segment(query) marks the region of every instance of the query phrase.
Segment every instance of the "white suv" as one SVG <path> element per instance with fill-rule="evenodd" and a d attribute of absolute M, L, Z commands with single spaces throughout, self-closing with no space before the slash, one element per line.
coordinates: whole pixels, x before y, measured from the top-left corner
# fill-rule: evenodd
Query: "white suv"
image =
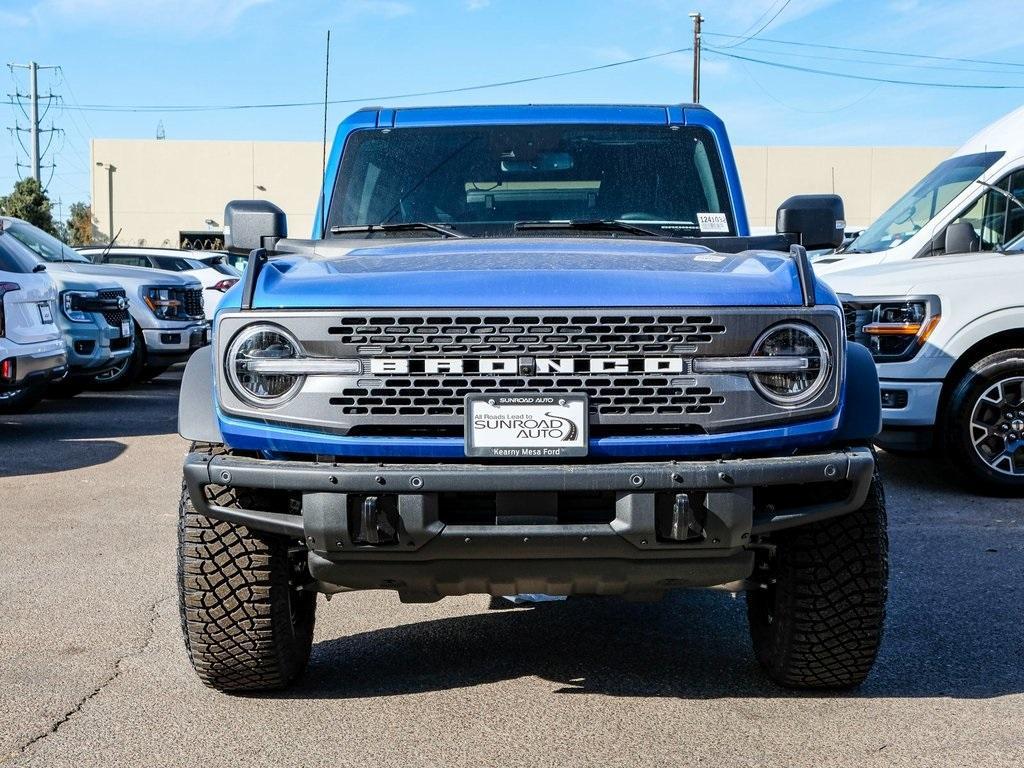
<path fill-rule="evenodd" d="M 823 276 L 844 301 L 848 338 L 866 344 L 876 359 L 881 384 L 883 431 L 875 441 L 886 450 L 907 451 L 937 449 L 971 488 L 987 492 L 1024 494 L 1024 289 L 1024 240 L 1023 236 L 1000 251 L 953 254 L 890 264 L 866 266 Z"/>
<path fill-rule="evenodd" d="M 45 272 L 24 272 L 5 250 L 5 235 L 0 230 L 0 413 L 20 412 L 32 406 L 42 398 L 50 382 L 63 378 L 67 371 L 66 351 L 61 333 L 54 321 L 57 311 L 55 285 Z"/>

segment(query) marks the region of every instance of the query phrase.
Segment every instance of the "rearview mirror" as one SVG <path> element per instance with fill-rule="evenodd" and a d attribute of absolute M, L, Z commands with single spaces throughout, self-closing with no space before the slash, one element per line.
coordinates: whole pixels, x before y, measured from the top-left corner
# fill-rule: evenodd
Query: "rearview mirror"
<path fill-rule="evenodd" d="M 776 233 L 797 236 L 801 245 L 808 249 L 837 248 L 843 243 L 845 227 L 844 205 L 841 198 L 837 195 L 824 194 L 820 195 L 799 195 L 790 197 L 781 204 L 777 211 Z"/>
<path fill-rule="evenodd" d="M 231 251 L 247 253 L 258 248 L 265 248 L 272 251 L 278 240 L 287 237 L 287 227 L 286 214 L 279 207 L 265 200 L 233 200 L 226 205 L 224 216 L 224 229 L 225 247 Z"/>
<path fill-rule="evenodd" d="M 980 250 L 980 238 L 971 222 L 962 221 L 950 224 L 945 230 L 944 249 L 946 254 L 966 253 Z"/>

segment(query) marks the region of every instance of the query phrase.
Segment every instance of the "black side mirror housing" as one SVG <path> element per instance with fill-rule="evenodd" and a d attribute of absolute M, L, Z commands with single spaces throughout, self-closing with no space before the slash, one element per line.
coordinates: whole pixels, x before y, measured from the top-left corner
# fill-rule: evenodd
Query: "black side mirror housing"
<path fill-rule="evenodd" d="M 247 253 L 262 247 L 272 252 L 278 240 L 287 237 L 287 218 L 283 210 L 266 200 L 232 200 L 225 206 L 224 227 L 225 246 L 229 251 Z"/>
<path fill-rule="evenodd" d="M 963 221 L 949 224 L 945 230 L 944 245 L 945 254 L 952 254 L 980 251 L 980 238 L 974 227 L 970 222 Z"/>
<path fill-rule="evenodd" d="M 840 196 L 828 194 L 819 195 L 801 195 L 793 196 L 784 201 L 777 210 L 776 231 L 780 234 L 795 235 L 806 249 L 838 248 L 843 243 L 845 228 L 844 206 Z"/>

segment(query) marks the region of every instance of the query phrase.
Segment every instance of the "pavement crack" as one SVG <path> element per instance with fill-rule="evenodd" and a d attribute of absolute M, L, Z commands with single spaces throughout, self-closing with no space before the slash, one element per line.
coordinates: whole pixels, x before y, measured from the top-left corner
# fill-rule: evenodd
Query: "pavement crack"
<path fill-rule="evenodd" d="M 155 628 L 161 606 L 173 600 L 171 595 L 156 600 L 149 605 L 147 612 L 149 616 L 146 626 L 146 630 L 141 642 L 116 659 L 109 674 L 85 696 L 59 716 L 51 723 L 49 729 L 33 737 L 1 760 L 0 764 L 4 764 L 14 759 L 24 756 L 32 747 L 57 733 L 63 725 L 84 708 L 86 704 L 97 696 L 122 675 L 124 663 L 145 653 L 155 637 Z"/>

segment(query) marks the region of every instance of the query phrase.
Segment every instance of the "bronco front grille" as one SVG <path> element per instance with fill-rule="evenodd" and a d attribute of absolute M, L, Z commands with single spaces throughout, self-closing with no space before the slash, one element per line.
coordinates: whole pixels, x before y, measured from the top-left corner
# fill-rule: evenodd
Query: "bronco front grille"
<path fill-rule="evenodd" d="M 110 326 L 120 328 L 121 324 L 128 318 L 129 312 L 127 308 L 123 309 L 114 309 L 103 311 L 102 314 L 105 320 Z M 98 296 L 99 300 L 104 301 L 114 300 L 115 301 L 119 298 L 123 298 L 127 295 L 123 289 L 110 289 L 98 291 Z"/>
<path fill-rule="evenodd" d="M 607 354 L 653 354 L 692 351 L 726 332 L 725 326 L 707 314 L 630 314 L 532 315 L 483 313 L 430 315 L 424 317 L 364 316 L 344 317 L 328 331 L 342 343 L 386 355 L 470 354 L 483 356 L 502 354 L 574 354 L 584 356 Z"/>
<path fill-rule="evenodd" d="M 380 378 L 373 387 L 344 388 L 339 396 L 330 398 L 331 405 L 340 406 L 345 415 L 396 416 L 464 416 L 464 396 L 477 392 L 498 391 L 512 394 L 529 392 L 551 394 L 584 393 L 588 395 L 591 414 L 600 417 L 635 415 L 662 416 L 678 419 L 685 416 L 710 414 L 715 406 L 725 404 L 724 396 L 712 393 L 710 387 L 687 385 L 692 379 L 654 375 L 620 376 L 599 375 L 595 376 L 551 377 L 473 378 L 442 376 L 434 378 Z"/>
<path fill-rule="evenodd" d="M 771 326 L 798 318 L 816 326 L 836 353 L 841 353 L 843 319 L 835 307 L 617 308 L 326 310 L 223 312 L 217 319 L 218 359 L 223 361 L 236 334 L 251 323 L 270 322 L 286 328 L 310 358 L 359 361 L 361 373 L 308 375 L 296 397 L 274 408 L 258 408 L 236 397 L 221 365 L 218 371 L 218 394 L 225 413 L 271 422 L 345 434 L 372 435 L 452 434 L 463 426 L 465 397 L 471 394 L 584 394 L 588 397 L 592 434 L 648 435 L 650 430 L 674 430 L 676 434 L 707 434 L 805 418 L 834 410 L 842 371 L 837 367 L 829 385 L 813 402 L 799 408 L 780 407 L 761 396 L 746 373 L 706 373 L 695 368 L 696 360 L 750 355 L 755 341 Z"/>

